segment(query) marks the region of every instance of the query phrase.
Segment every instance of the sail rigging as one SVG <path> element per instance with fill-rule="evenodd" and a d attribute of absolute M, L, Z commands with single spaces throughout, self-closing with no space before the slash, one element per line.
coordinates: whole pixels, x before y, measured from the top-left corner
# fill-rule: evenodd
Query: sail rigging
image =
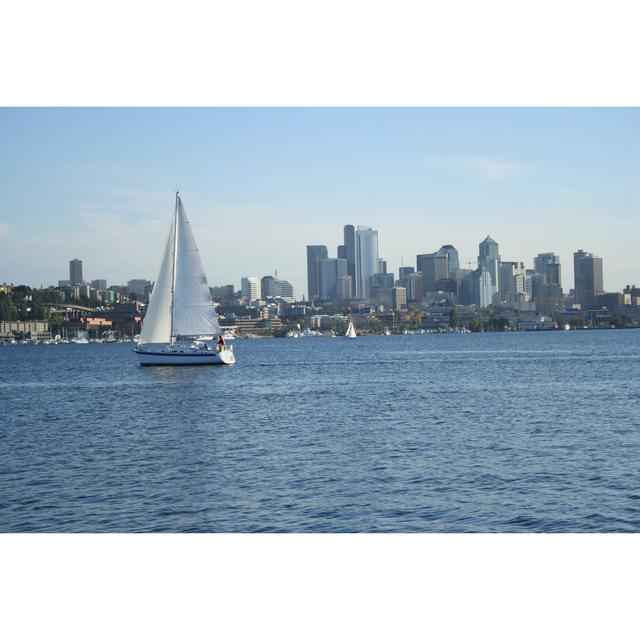
<path fill-rule="evenodd" d="M 176 208 L 159 273 L 152 292 L 141 334 L 140 343 L 171 343 L 175 338 L 186 337 L 215 336 L 221 333 L 206 277 L 195 240 L 179 194 L 176 194 Z"/>

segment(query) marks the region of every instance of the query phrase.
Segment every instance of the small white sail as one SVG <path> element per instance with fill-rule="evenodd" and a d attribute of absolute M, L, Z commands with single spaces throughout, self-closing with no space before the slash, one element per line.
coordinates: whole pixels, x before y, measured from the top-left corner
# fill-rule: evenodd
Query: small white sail
<path fill-rule="evenodd" d="M 177 247 L 175 265 L 173 312 L 173 336 L 194 337 L 209 335 L 219 335 L 221 331 L 213 304 L 207 280 L 191 228 L 179 196 L 177 196 L 177 214 L 176 235 Z"/>
<path fill-rule="evenodd" d="M 352 321 L 350 319 L 347 331 L 345 335 L 345 337 L 350 338 L 356 338 L 357 336 L 356 332 L 353 325 Z"/>
<path fill-rule="evenodd" d="M 171 338 L 171 296 L 174 254 L 174 243 L 175 221 L 172 221 L 160 269 L 153 288 L 140 335 L 139 344 L 152 344 L 169 343 Z"/>

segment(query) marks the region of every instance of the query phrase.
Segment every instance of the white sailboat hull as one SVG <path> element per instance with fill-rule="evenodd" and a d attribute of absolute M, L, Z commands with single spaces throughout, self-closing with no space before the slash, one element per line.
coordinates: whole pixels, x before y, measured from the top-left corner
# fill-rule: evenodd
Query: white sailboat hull
<path fill-rule="evenodd" d="M 235 363 L 235 357 L 232 351 L 226 349 L 221 351 L 190 349 L 169 349 L 157 351 L 137 349 L 134 351 L 138 356 L 140 365 L 145 366 L 189 366 L 212 365 L 231 365 Z"/>

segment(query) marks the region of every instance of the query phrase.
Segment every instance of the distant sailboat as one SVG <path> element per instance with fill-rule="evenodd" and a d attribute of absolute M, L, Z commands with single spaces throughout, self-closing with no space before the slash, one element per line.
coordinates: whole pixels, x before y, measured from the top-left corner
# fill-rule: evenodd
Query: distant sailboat
<path fill-rule="evenodd" d="M 178 192 L 176 194 L 175 210 L 160 270 L 153 288 L 136 351 L 142 365 L 228 365 L 236 363 L 233 348 L 215 344 L 215 338 L 222 334 L 212 300 L 207 280 L 191 228 Z"/>
<path fill-rule="evenodd" d="M 356 332 L 353 325 L 352 320 L 350 319 L 346 334 L 345 335 L 346 338 L 356 338 L 357 336 Z"/>

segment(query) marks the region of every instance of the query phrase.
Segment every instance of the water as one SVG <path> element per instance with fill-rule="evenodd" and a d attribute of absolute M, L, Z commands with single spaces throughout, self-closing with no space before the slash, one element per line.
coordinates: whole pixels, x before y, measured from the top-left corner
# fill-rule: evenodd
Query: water
<path fill-rule="evenodd" d="M 317 338 L 234 341 L 239 363 L 234 367 L 140 368 L 129 344 L 0 347 L 0 531 L 58 531 L 343 532 L 348 531 L 541 532 L 640 531 L 640 331 L 622 330 L 466 335 L 425 335 L 360 338 L 356 340 Z"/>

